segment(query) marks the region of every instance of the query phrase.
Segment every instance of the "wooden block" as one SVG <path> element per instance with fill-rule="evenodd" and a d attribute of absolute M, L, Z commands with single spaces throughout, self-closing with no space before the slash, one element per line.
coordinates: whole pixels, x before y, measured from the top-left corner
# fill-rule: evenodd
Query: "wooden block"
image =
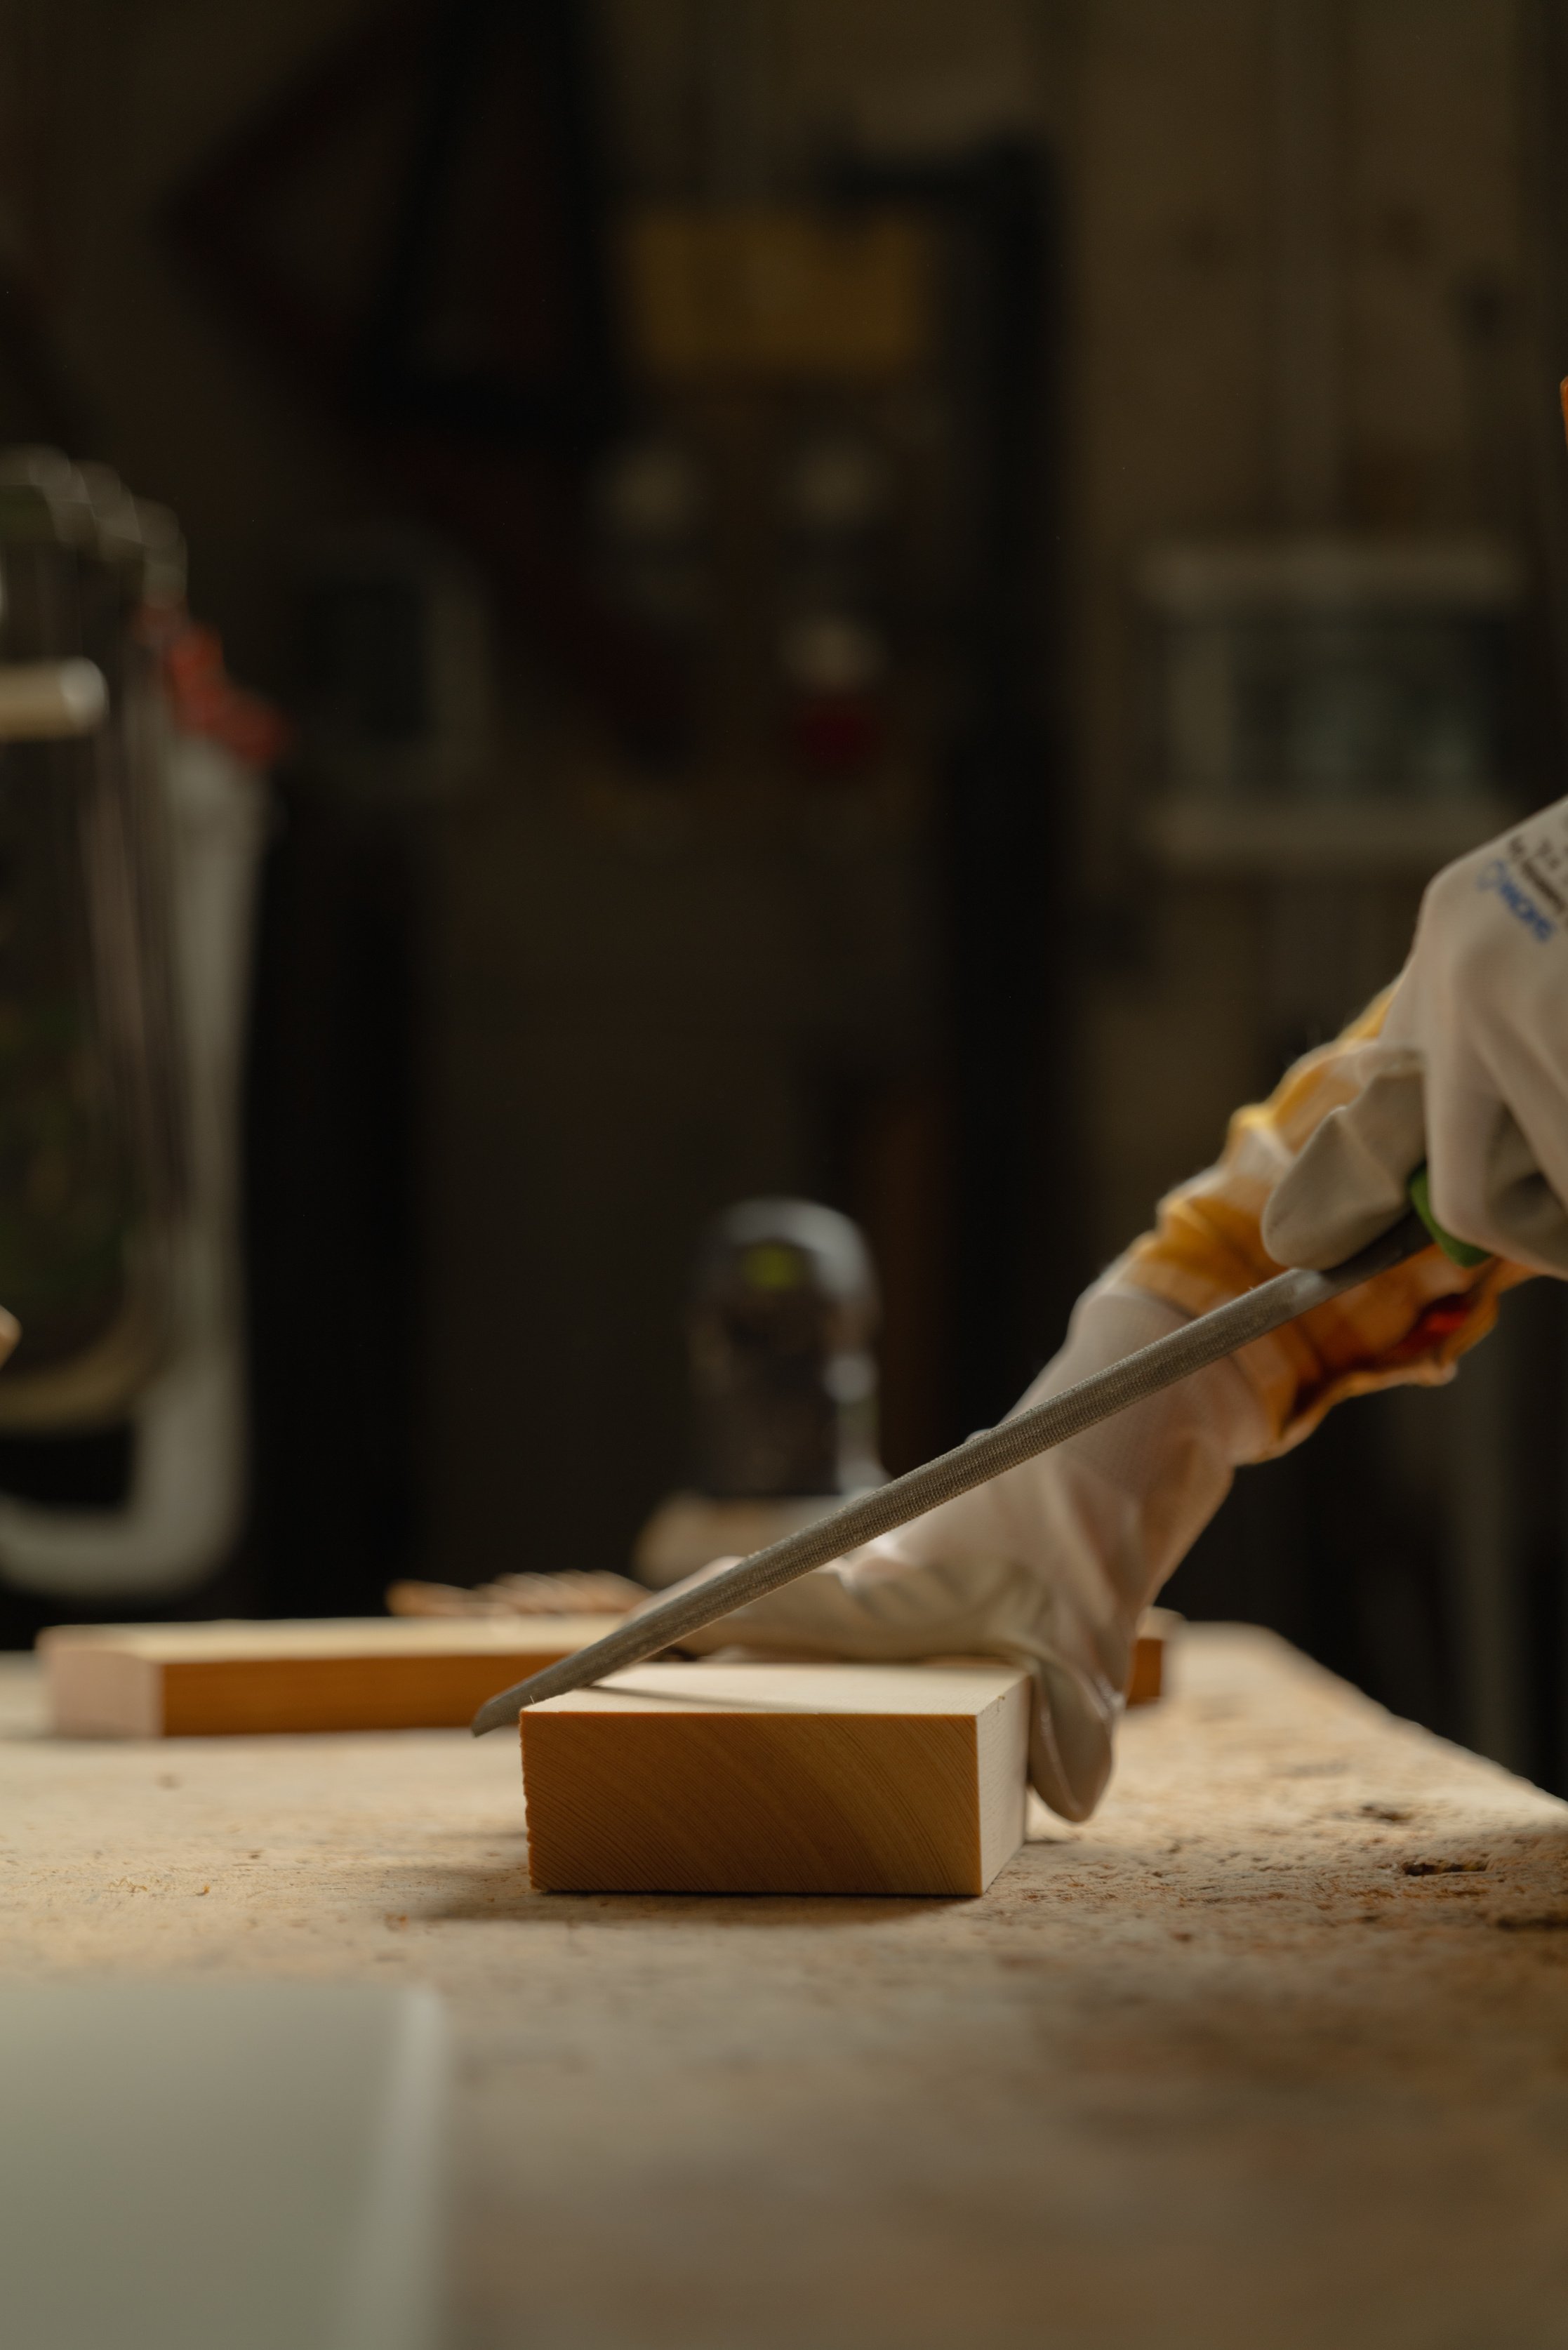
<path fill-rule="evenodd" d="M 998 1664 L 899 1666 L 689 1662 L 645 1665 L 526 1711 L 521 1723 L 532 1884 L 542 1891 L 979 1895 L 1023 1842 L 1030 1682 L 1024 1672 Z"/>
<path fill-rule="evenodd" d="M 1138 1627 L 1126 1700 L 1128 1708 L 1158 1701 L 1164 1690 L 1168 1652 L 1183 1618 L 1175 1611 L 1157 1607 L 1146 1610 Z"/>
<path fill-rule="evenodd" d="M 603 1635 L 604 1617 L 542 1617 L 502 1618 L 388 1618 L 54 1627 L 38 1638 L 57 1735 L 125 1738 L 465 1727 L 487 1696 Z"/>

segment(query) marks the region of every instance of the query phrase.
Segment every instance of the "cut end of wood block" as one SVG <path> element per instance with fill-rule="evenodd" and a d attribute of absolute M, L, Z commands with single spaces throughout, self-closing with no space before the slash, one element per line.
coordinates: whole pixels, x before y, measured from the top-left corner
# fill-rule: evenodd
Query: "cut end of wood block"
<path fill-rule="evenodd" d="M 1030 1684 L 1025 1673 L 1001 1666 L 726 1665 L 697 1663 L 645 1666 L 525 1711 L 520 1721 L 532 1883 L 543 1891 L 963 1896 L 981 1893 L 1023 1841 Z"/>
<path fill-rule="evenodd" d="M 95 1642 L 80 1636 L 88 1627 L 48 1629 L 38 1636 L 37 1648 L 44 1669 L 55 1734 L 67 1737 L 155 1738 L 163 1734 L 163 1677 L 155 1663 L 125 1643 Z"/>

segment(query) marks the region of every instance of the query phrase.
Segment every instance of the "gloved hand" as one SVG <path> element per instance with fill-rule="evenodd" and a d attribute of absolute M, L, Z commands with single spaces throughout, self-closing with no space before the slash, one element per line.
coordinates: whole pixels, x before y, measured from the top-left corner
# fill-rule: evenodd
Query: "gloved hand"
<path fill-rule="evenodd" d="M 1441 872 L 1426 891 L 1412 952 L 1391 996 L 1379 1035 L 1347 1057 L 1347 1075 L 1360 1085 L 1354 1099 L 1325 1116 L 1272 1192 L 1261 1225 L 1267 1252 L 1283 1265 L 1325 1267 L 1351 1255 L 1404 1213 L 1408 1176 L 1426 1160 L 1431 1208 L 1438 1222 L 1456 1238 L 1537 1272 L 1568 1276 L 1568 799 L 1562 801 Z"/>
<path fill-rule="evenodd" d="M 986 1653 L 1031 1666 L 1038 1692 L 1031 1723 L 1030 1775 L 1043 1800 L 1069 1820 L 1085 1819 L 1105 1790 L 1140 1614 L 1228 1492 L 1233 1466 L 1264 1451 L 1270 1435 L 1262 1407 L 1241 1372 L 1229 1361 L 1212 1367 L 898 1531 L 741 1608 L 681 1645 L 877 1661 Z M 1079 1301 L 1064 1347 L 1025 1394 L 1022 1409 L 1183 1325 L 1179 1310 L 1111 1275 Z"/>

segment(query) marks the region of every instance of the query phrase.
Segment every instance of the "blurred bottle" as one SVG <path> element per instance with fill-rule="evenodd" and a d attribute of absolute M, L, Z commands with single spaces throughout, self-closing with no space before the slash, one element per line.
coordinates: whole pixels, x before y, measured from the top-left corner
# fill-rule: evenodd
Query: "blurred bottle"
<path fill-rule="evenodd" d="M 645 1526 L 634 1552 L 635 1570 L 644 1581 L 661 1586 L 725 1553 L 749 1551 L 828 1513 L 847 1495 L 885 1480 L 877 1455 L 876 1335 L 879 1305 L 875 1274 L 863 1237 L 850 1220 L 819 1204 L 794 1200 L 758 1200 L 734 1206 L 713 1222 L 701 1243 L 688 1322 L 698 1490 L 671 1494 Z"/>

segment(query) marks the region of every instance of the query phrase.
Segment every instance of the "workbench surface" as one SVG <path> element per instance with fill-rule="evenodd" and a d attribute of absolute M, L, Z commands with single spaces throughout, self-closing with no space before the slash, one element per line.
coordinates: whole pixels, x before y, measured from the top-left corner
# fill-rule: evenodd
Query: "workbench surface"
<path fill-rule="evenodd" d="M 534 1896 L 527 1887 L 516 1742 L 447 1732 L 91 1745 L 47 1740 L 31 1664 L 0 1667 L 0 1969 L 8 1979 L 109 1972 L 305 1976 L 432 1985 L 448 1998 L 459 2051 L 455 2257 L 461 2350 L 946 2350 L 957 2343 L 1125 2350 L 1558 2350 L 1568 2336 L 1568 1807 L 1381 1712 L 1263 1633 L 1191 1629 L 1174 1660 L 1175 1697 L 1127 1721 L 1116 1786 L 1096 1820 L 1075 1831 L 1032 1807 L 1032 1840 L 983 1898 L 952 1901 Z"/>

